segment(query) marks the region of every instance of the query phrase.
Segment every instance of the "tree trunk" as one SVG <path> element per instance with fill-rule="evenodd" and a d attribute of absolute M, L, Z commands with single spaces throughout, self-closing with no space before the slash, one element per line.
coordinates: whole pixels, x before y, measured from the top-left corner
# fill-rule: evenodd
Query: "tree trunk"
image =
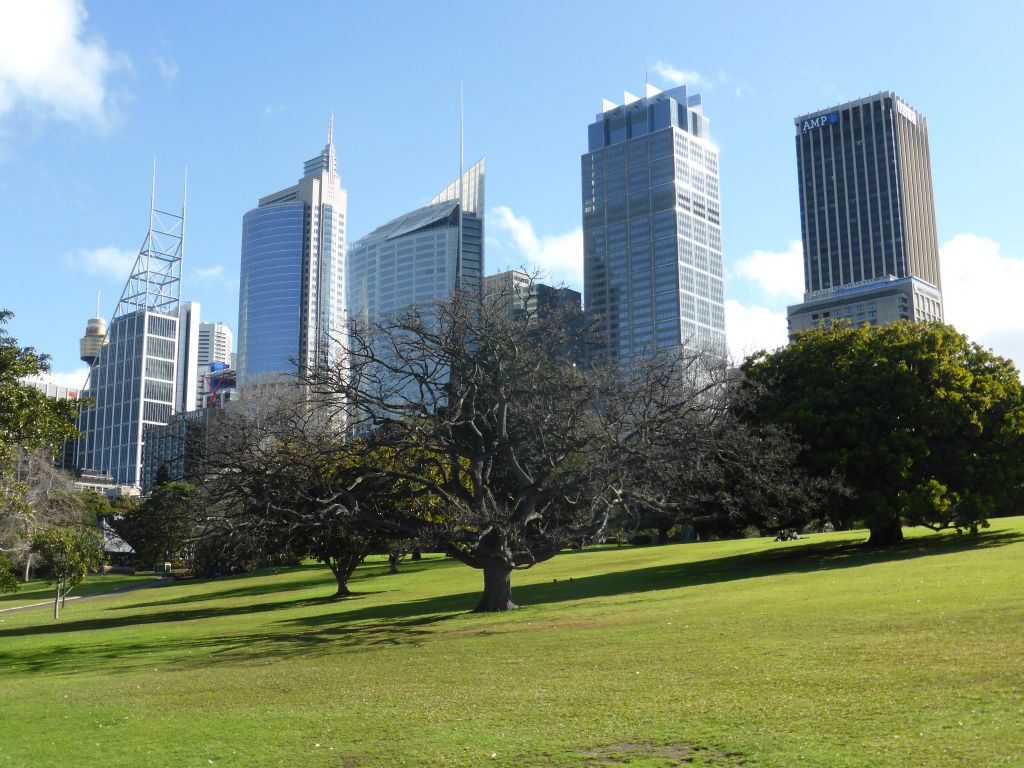
<path fill-rule="evenodd" d="M 872 547 L 881 546 L 890 546 L 899 544 L 904 541 L 904 537 L 899 519 L 895 517 L 883 522 L 878 522 L 870 527 L 870 536 L 867 544 Z"/>
<path fill-rule="evenodd" d="M 414 561 L 420 561 L 422 558 L 422 553 L 419 548 L 415 548 L 412 552 L 411 559 Z"/>
<path fill-rule="evenodd" d="M 484 568 L 484 591 L 480 601 L 473 612 L 502 612 L 519 608 L 513 601 L 512 603 L 510 578 L 512 569 L 505 565 L 492 565 Z"/>
<path fill-rule="evenodd" d="M 389 568 L 391 574 L 398 574 L 399 572 L 398 566 L 399 562 L 399 557 L 395 554 L 389 554 Z"/>
<path fill-rule="evenodd" d="M 55 588 L 54 615 L 54 619 L 56 622 L 59 618 L 59 610 L 61 594 L 59 585 L 59 581 Z"/>
<path fill-rule="evenodd" d="M 31 580 L 31 576 L 32 554 L 29 554 L 26 558 L 24 570 L 23 583 L 27 583 Z"/>
<path fill-rule="evenodd" d="M 326 563 L 335 577 L 338 585 L 334 598 L 343 598 L 352 595 L 347 585 L 352 574 L 365 555 L 365 552 L 359 549 L 354 549 L 338 555 L 322 555 L 321 559 Z"/>

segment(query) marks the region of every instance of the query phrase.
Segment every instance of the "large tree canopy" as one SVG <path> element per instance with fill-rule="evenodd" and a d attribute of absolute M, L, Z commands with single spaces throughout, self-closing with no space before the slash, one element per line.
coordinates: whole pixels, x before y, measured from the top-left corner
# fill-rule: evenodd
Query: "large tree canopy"
<path fill-rule="evenodd" d="M 1024 465 L 1024 400 L 1018 372 L 1012 361 L 996 356 L 946 325 L 902 322 L 885 327 L 834 327 L 798 334 L 786 348 L 752 355 L 743 365 L 754 393 L 754 420 L 788 426 L 804 446 L 799 459 L 807 470 L 821 477 L 837 471 L 853 494 L 847 498 L 835 496 L 824 512 L 838 528 L 864 523 L 870 528 L 872 544 L 894 543 L 902 540 L 901 523 L 973 530 L 1020 492 Z"/>

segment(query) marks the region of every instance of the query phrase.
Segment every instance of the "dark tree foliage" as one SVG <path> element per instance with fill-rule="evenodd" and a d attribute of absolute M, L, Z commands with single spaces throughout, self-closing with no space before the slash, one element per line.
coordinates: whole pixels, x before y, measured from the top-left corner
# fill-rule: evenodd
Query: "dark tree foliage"
<path fill-rule="evenodd" d="M 947 325 L 904 323 L 883 327 L 831 327 L 797 335 L 788 347 L 750 357 L 742 367 L 756 389 L 752 411 L 754 423 L 785 425 L 804 446 L 799 461 L 808 472 L 821 478 L 839 472 L 851 496 L 833 495 L 823 512 L 838 529 L 865 523 L 871 530 L 871 544 L 892 544 L 902 540 L 901 524 L 976 531 L 988 517 L 1020 497 L 1024 467 L 1024 402 L 1019 374 L 1013 363 L 976 345 Z"/>
<path fill-rule="evenodd" d="M 190 559 L 198 502 L 196 490 L 191 484 L 180 482 L 167 482 L 155 487 L 151 495 L 140 503 L 121 506 L 120 513 L 110 518 L 110 525 L 120 537 L 134 549 L 140 561 L 144 563 L 172 562 Z"/>
<path fill-rule="evenodd" d="M 604 414 L 611 429 L 604 438 L 611 461 L 606 472 L 619 474 L 616 486 L 625 515 L 619 524 L 622 529 L 655 529 L 661 542 L 671 530 L 685 525 L 699 538 L 736 536 L 752 526 L 762 532 L 803 525 L 809 520 L 827 492 L 839 490 L 834 482 L 814 479 L 794 465 L 797 449 L 786 430 L 777 427 L 752 425 L 744 417 L 750 398 L 741 373 L 716 355 L 682 352 L 650 359 L 619 375 L 623 385 L 614 397 L 604 400 Z"/>
<path fill-rule="evenodd" d="M 343 431 L 324 408 L 320 408 L 298 386 L 281 382 L 260 397 L 249 397 L 220 413 L 204 440 L 199 469 L 204 498 L 202 513 L 196 518 L 197 555 L 203 570 L 220 571 L 261 563 L 287 562 L 311 555 L 328 565 L 337 582 L 336 598 L 350 595 L 348 582 L 357 565 L 374 546 L 373 534 L 353 525 L 350 509 L 368 488 L 350 469 Z"/>

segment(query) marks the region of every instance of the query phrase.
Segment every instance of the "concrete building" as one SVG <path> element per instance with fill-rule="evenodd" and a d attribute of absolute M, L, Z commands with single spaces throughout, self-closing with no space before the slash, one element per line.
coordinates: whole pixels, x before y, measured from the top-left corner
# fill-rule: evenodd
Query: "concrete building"
<path fill-rule="evenodd" d="M 397 218 L 369 233 L 351 246 L 348 256 L 347 310 L 352 317 L 371 320 L 413 304 L 424 304 L 447 298 L 458 288 L 480 294 L 483 289 L 484 241 L 484 196 L 485 160 L 481 159 L 463 174 L 461 182 L 457 179 L 426 205 Z"/>
<path fill-rule="evenodd" d="M 258 207 L 243 215 L 238 330 L 238 382 L 240 387 L 272 382 L 283 377 L 291 377 L 319 361 L 332 360 L 339 351 L 334 336 L 342 330 L 345 286 L 344 261 L 347 194 L 338 177 L 331 125 L 327 144 L 321 153 L 304 164 L 304 174 L 297 184 L 259 199 Z"/>
<path fill-rule="evenodd" d="M 632 359 L 686 346 L 725 353 L 723 262 L 719 193 L 718 149 L 711 142 L 699 95 L 688 93 L 685 85 L 662 92 L 648 85 L 645 99 L 626 93 L 621 107 L 607 101 L 588 130 L 588 152 L 582 156 L 582 191 L 584 254 L 584 292 L 587 313 L 595 322 L 590 360 L 595 363 L 629 364 Z"/>
<path fill-rule="evenodd" d="M 926 119 L 890 90 L 798 117 L 795 121 L 805 280 L 804 302 L 788 308 L 790 334 L 842 319 L 857 323 L 884 324 L 901 320 L 943 320 L 941 281 Z"/>
<path fill-rule="evenodd" d="M 149 495 L 162 473 L 169 482 L 188 481 L 193 480 L 206 432 L 210 427 L 217 409 L 200 409 L 185 413 L 176 414 L 167 424 L 148 426 L 146 430 L 141 479 L 142 494 Z"/>

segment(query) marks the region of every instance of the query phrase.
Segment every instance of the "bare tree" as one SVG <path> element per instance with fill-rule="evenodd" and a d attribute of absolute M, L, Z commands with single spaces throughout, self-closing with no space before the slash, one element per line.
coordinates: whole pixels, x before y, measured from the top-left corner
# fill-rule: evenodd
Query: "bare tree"
<path fill-rule="evenodd" d="M 372 536 L 352 524 L 352 507 L 358 499 L 359 476 L 351 470 L 343 432 L 331 416 L 330 409 L 318 406 L 299 385 L 282 383 L 260 395 L 242 400 L 221 412 L 205 430 L 196 430 L 191 438 L 204 444 L 193 449 L 198 459 L 198 484 L 204 496 L 201 516 L 194 523 L 194 538 L 201 558 L 208 559 L 210 568 L 237 563 L 314 555 L 328 566 L 337 581 L 336 597 L 349 596 L 348 581 L 356 567 L 373 546 Z"/>
<path fill-rule="evenodd" d="M 675 351 L 640 361 L 626 370 L 583 370 L 571 364 L 570 351 L 586 329 L 560 312 L 512 314 L 499 302 L 462 294 L 428 307 L 412 307 L 374 323 L 355 323 L 348 331 L 344 366 L 321 368 L 310 382 L 311 390 L 342 403 L 349 428 L 363 436 L 361 462 L 367 473 L 406 484 L 406 492 L 436 497 L 446 510 L 442 520 L 398 514 L 392 509 L 384 522 L 408 533 L 427 529 L 449 554 L 484 573 L 484 590 L 476 611 L 501 611 L 516 607 L 511 598 L 511 573 L 546 560 L 568 545 L 586 543 L 603 529 L 613 511 L 637 502 L 666 505 L 673 503 L 653 481 L 659 476 L 636 472 L 642 463 L 655 460 L 666 470 L 695 456 L 692 472 L 702 471 L 703 431 L 721 416 L 730 373 L 721 361 L 706 353 Z M 386 446 L 399 460 L 388 466 L 375 462 L 372 453 Z"/>

